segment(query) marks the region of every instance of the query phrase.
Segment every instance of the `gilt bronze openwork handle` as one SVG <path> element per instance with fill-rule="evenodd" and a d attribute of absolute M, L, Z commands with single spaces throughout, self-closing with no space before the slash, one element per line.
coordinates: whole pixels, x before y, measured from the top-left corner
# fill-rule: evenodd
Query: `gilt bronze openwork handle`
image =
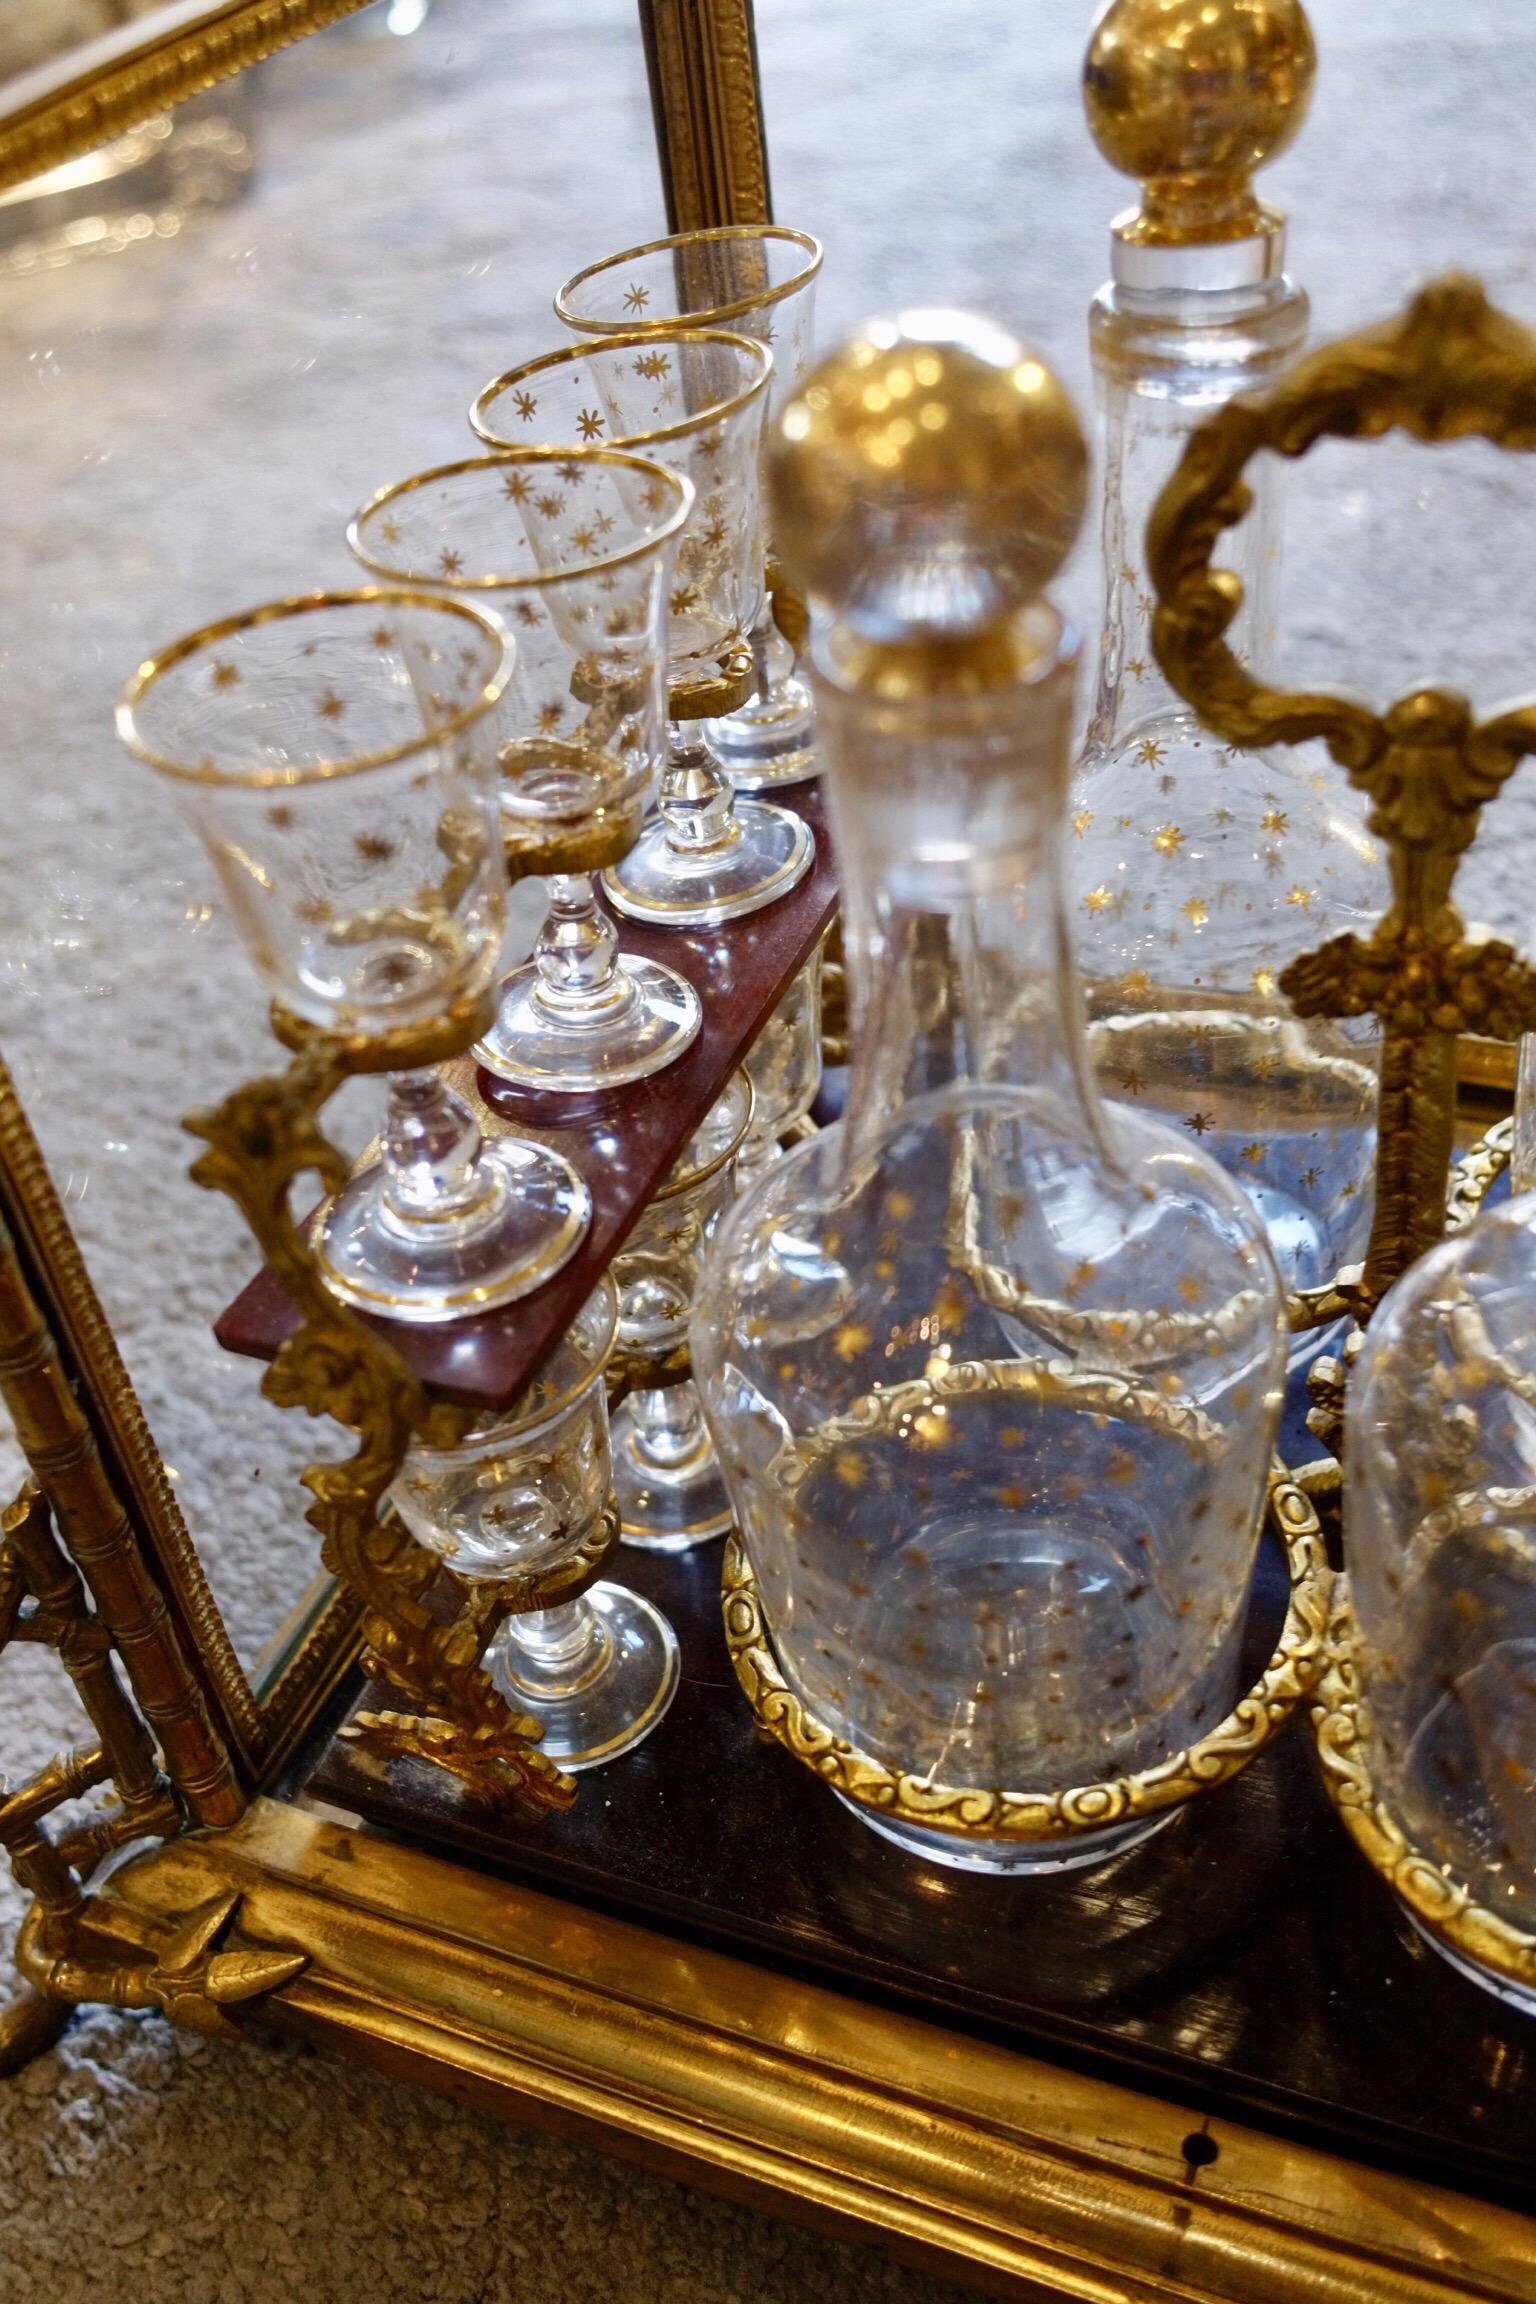
<path fill-rule="evenodd" d="M 1240 579 L 1211 563 L 1221 533 L 1241 522 L 1253 500 L 1243 472 L 1262 449 L 1297 459 L 1322 438 L 1372 439 L 1397 430 L 1428 444 L 1472 436 L 1515 451 L 1536 448 L 1536 333 L 1490 305 L 1477 282 L 1454 276 L 1423 288 L 1399 318 L 1318 350 L 1268 393 L 1232 402 L 1194 433 L 1148 524 L 1148 563 L 1157 599 L 1151 634 L 1158 661 L 1175 689 L 1225 742 L 1251 750 L 1320 738 L 1371 804 L 1367 823 L 1389 852 L 1392 902 L 1370 937 L 1343 935 L 1292 961 L 1279 983 L 1300 1016 L 1377 1014 L 1383 1030 L 1375 1216 L 1357 1304 L 1362 1315 L 1443 1230 L 1456 1089 L 1456 1035 L 1467 1030 L 1508 1040 L 1536 1027 L 1536 973 L 1507 942 L 1470 940 L 1449 895 L 1459 862 L 1476 833 L 1481 812 L 1536 743 L 1536 707 L 1511 710 L 1479 723 L 1465 697 L 1451 688 L 1421 687 L 1379 711 L 1341 694 L 1276 689 L 1258 678 L 1225 639 L 1243 598 Z"/>

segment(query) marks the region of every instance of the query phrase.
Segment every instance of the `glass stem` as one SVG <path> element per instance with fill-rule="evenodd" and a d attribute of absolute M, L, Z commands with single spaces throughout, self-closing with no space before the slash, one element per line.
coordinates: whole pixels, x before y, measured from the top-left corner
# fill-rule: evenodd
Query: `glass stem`
<path fill-rule="evenodd" d="M 470 1108 L 435 1069 L 423 1068 L 390 1075 L 389 1106 L 382 1138 L 383 1164 L 382 1210 L 386 1220 L 403 1230 L 474 1215 L 490 1202 L 497 1189 L 496 1175 L 481 1166 L 482 1134 Z"/>
<path fill-rule="evenodd" d="M 695 730 L 697 724 L 672 722 L 667 763 L 661 783 L 657 807 L 666 827 L 667 845 L 675 851 L 693 854 L 730 847 L 741 837 L 735 818 L 735 796 L 731 781 Z"/>
<path fill-rule="evenodd" d="M 548 909 L 533 950 L 540 980 L 534 997 L 542 1008 L 554 1014 L 565 1026 L 588 1019 L 608 1021 L 634 1003 L 634 989 L 619 964 L 617 932 L 598 901 L 594 874 L 560 874 L 545 879 Z"/>
<path fill-rule="evenodd" d="M 750 637 L 756 681 L 756 693 L 758 701 L 767 702 L 776 689 L 794 670 L 794 653 L 780 632 L 774 619 L 771 598 L 766 595 Z"/>
<path fill-rule="evenodd" d="M 552 1609 L 507 1617 L 500 1636 L 508 1677 L 535 1704 L 567 1694 L 589 1682 L 608 1660 L 612 1645 L 600 1619 L 585 1596 Z"/>
<path fill-rule="evenodd" d="M 691 1379 L 676 1385 L 635 1391 L 630 1399 L 634 1452 L 639 1461 L 659 1471 L 671 1472 L 703 1455 L 711 1445 L 699 1395 Z"/>

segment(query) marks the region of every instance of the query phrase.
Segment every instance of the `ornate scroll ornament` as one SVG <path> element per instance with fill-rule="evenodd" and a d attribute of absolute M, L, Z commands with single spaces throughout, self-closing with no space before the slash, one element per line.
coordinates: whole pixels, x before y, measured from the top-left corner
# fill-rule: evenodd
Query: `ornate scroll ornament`
<path fill-rule="evenodd" d="M 358 1436 L 357 1452 L 341 1463 L 314 1463 L 302 1476 L 314 1499 L 306 1516 L 323 1537 L 322 1561 L 363 1603 L 364 1669 L 404 1698 L 408 1710 L 377 1714 L 383 1746 L 446 1766 L 481 1798 L 543 1812 L 572 1805 L 575 1783 L 535 1749 L 539 1724 L 511 1712 L 479 1665 L 486 1643 L 509 1602 L 501 1587 L 463 1585 L 381 1505 L 414 1437 L 429 1447 L 448 1448 L 463 1438 L 474 1411 L 430 1397 L 392 1346 L 325 1288 L 305 1235 L 289 1209 L 292 1186 L 309 1171 L 331 1192 L 345 1183 L 348 1165 L 318 1127 L 318 1113 L 350 1073 L 441 1062 L 471 1043 L 490 1023 L 488 1002 L 472 1016 L 456 1014 L 406 1046 L 293 1029 L 291 1020 L 273 1017 L 280 1034 L 300 1043 L 286 1074 L 255 1080 L 231 1094 L 216 1110 L 192 1112 L 183 1124 L 209 1146 L 191 1169 L 195 1181 L 233 1197 L 303 1319 L 273 1360 L 261 1388 L 274 1403 L 329 1416 Z"/>
<path fill-rule="evenodd" d="M 1453 1167 L 1447 1201 L 1446 1231 L 1453 1233 L 1467 1228 L 1481 1210 L 1494 1183 L 1509 1167 L 1513 1150 L 1514 1120 L 1512 1115 L 1494 1124 Z"/>
<path fill-rule="evenodd" d="M 948 1785 L 899 1771 L 861 1751 L 818 1721 L 790 1687 L 775 1658 L 746 1548 L 735 1534 L 726 1541 L 722 1607 L 730 1659 L 759 1728 L 845 1797 L 883 1816 L 959 1838 L 982 1837 L 1020 1842 L 1070 1839 L 1162 1813 L 1236 1775 L 1280 1730 L 1316 1684 L 1323 1667 L 1332 1582 L 1314 1509 L 1276 1459 L 1269 1486 L 1269 1515 L 1285 1547 L 1291 1580 L 1290 1599 L 1278 1646 L 1259 1681 L 1206 1737 L 1146 1771 L 1104 1782 L 1057 1791 L 1013 1791 Z"/>
<path fill-rule="evenodd" d="M 1195 433 L 1156 506 L 1148 530 L 1149 567 L 1158 602 L 1152 625 L 1154 653 L 1174 688 L 1225 741 L 1251 750 L 1321 738 L 1371 804 L 1369 824 L 1389 850 L 1393 903 L 1370 937 L 1342 936 L 1290 963 L 1279 983 L 1300 1016 L 1377 1014 L 1383 1033 L 1375 1218 L 1362 1278 L 1348 1293 L 1363 1313 L 1443 1229 L 1454 1110 L 1456 1035 L 1467 1030 L 1509 1040 L 1536 1026 L 1536 973 L 1506 942 L 1471 940 L 1449 896 L 1457 865 L 1476 833 L 1481 810 L 1536 744 L 1536 706 L 1476 722 L 1466 698 L 1448 689 L 1420 688 L 1378 713 L 1343 695 L 1279 691 L 1256 680 L 1223 638 L 1243 599 L 1239 578 L 1210 564 L 1220 533 L 1242 520 L 1252 500 L 1243 469 L 1262 448 L 1299 458 L 1320 438 L 1370 439 L 1398 429 L 1425 443 L 1475 436 L 1514 450 L 1536 448 L 1536 335 L 1490 305 L 1478 283 L 1455 276 L 1422 289 L 1399 319 L 1319 350 L 1265 395 L 1234 401 Z"/>
<path fill-rule="evenodd" d="M 1354 1655 L 1355 1627 L 1345 1579 L 1337 1579 L 1323 1674 L 1311 1714 L 1324 1783 L 1335 1808 L 1358 1848 L 1412 1915 L 1455 1954 L 1512 1983 L 1536 1991 L 1536 1937 L 1477 1904 L 1469 1888 L 1413 1844 L 1397 1818 L 1378 1795 L 1371 1767 L 1371 1714 L 1359 1684 Z"/>

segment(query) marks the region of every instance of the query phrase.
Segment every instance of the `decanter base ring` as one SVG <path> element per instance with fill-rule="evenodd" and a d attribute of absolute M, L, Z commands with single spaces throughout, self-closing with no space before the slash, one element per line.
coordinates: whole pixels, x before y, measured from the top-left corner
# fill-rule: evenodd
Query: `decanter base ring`
<path fill-rule="evenodd" d="M 785 1679 L 774 1654 L 750 1561 L 738 1534 L 726 1540 L 722 1595 L 728 1653 L 759 1728 L 894 1838 L 914 1830 L 1002 1850 L 1010 1844 L 1101 1844 L 1085 1861 L 1104 1861 L 1117 1850 L 1102 1845 L 1111 1832 L 1165 1815 L 1199 1793 L 1228 1781 L 1274 1738 L 1316 1686 L 1325 1665 L 1333 1578 L 1314 1507 L 1278 1458 L 1272 1460 L 1266 1513 L 1284 1548 L 1290 1577 L 1289 1603 L 1277 1647 L 1260 1679 L 1206 1737 L 1144 1771 L 1088 1786 L 1024 1792 L 948 1785 L 900 1770 L 859 1750 L 816 1719 Z"/>
<path fill-rule="evenodd" d="M 1536 1936 L 1477 1903 L 1469 1887 L 1418 1846 L 1382 1796 L 1371 1768 L 1369 1706 L 1360 1689 L 1355 1660 L 1355 1627 L 1346 1578 L 1336 1580 L 1323 1669 L 1311 1715 L 1323 1780 L 1338 1815 L 1360 1851 L 1391 1890 L 1418 1931 L 1462 1974 L 1514 2007 L 1536 2013 Z"/>

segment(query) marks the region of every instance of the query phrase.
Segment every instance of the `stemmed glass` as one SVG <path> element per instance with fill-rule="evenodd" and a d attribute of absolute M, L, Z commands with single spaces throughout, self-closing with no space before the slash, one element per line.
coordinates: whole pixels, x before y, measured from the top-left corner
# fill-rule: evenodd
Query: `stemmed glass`
<path fill-rule="evenodd" d="M 718 1218 L 734 1196 L 734 1165 L 751 1126 L 755 1098 L 745 1070 L 733 1075 L 643 1215 L 612 1268 L 619 1290 L 618 1357 L 637 1385 L 614 1419 L 614 1484 L 624 1542 L 643 1549 L 675 1553 L 724 1534 L 734 1524 L 730 1502 L 688 1364 L 688 1324 L 702 1258 Z"/>
<path fill-rule="evenodd" d="M 612 921 L 597 903 L 595 874 L 632 848 L 666 756 L 665 688 L 666 604 L 693 492 L 687 480 L 652 462 L 604 448 L 586 447 L 463 459 L 382 489 L 357 515 L 347 531 L 352 551 L 373 572 L 493 603 L 517 632 L 517 665 L 502 705 L 502 830 L 511 874 L 545 873 L 549 907 L 530 960 L 504 980 L 496 1021 L 476 1055 L 498 1078 L 561 1093 L 597 1091 L 653 1074 L 682 1055 L 700 1029 L 700 1001 L 684 977 L 657 961 L 620 953 Z"/>
<path fill-rule="evenodd" d="M 783 1153 L 783 1138 L 811 1112 L 822 1082 L 821 991 L 823 947 L 820 943 L 809 961 L 796 974 L 748 1054 L 744 1065 L 755 1092 L 753 1121 L 734 1164 L 737 1192 L 742 1192 Z"/>
<path fill-rule="evenodd" d="M 731 328 L 773 349 L 772 419 L 776 419 L 809 367 L 815 285 L 822 263 L 822 248 L 810 235 L 780 226 L 729 226 L 677 235 L 611 256 L 583 270 L 561 288 L 554 303 L 558 315 L 571 329 L 588 336 L 674 331 L 678 327 Z M 757 693 L 745 706 L 705 723 L 704 737 L 741 791 L 755 791 L 803 780 L 818 772 L 810 691 L 795 669 L 794 651 L 780 633 L 766 598 L 751 632 Z"/>
<path fill-rule="evenodd" d="M 617 1329 L 617 1295 L 605 1276 L 535 1380 L 511 1411 L 490 1417 L 452 1450 L 410 1449 L 391 1490 L 391 1500 L 413 1534 L 467 1582 L 518 1586 L 519 1609 L 507 1615 L 485 1658 L 492 1680 L 514 1710 L 530 1714 L 542 1724 L 541 1752 L 571 1774 L 598 1766 L 637 1745 L 663 1717 L 679 1682 L 679 1650 L 673 1630 L 653 1604 L 618 1584 L 590 1581 L 611 1537 L 611 1456 L 604 1375 Z"/>
<path fill-rule="evenodd" d="M 563 348 L 511 370 L 483 389 L 470 413 L 479 438 L 501 450 L 527 441 L 560 448 L 586 440 L 655 456 L 693 481 L 697 499 L 681 543 L 669 605 L 669 705 L 673 726 L 658 812 L 625 859 L 604 873 L 604 887 L 620 912 L 664 925 L 708 926 L 749 914 L 789 891 L 808 869 L 814 853 L 810 829 L 795 813 L 760 801 L 736 801 L 731 782 L 693 728 L 722 686 L 722 662 L 742 647 L 761 603 L 760 454 L 772 358 L 759 343 L 727 332 L 702 330 L 627 336 Z"/>
<path fill-rule="evenodd" d="M 354 1043 L 358 1070 L 391 1069 L 383 1147 L 316 1216 L 314 1239 L 322 1274 L 337 1295 L 366 1310 L 409 1322 L 447 1321 L 517 1299 L 550 1277 L 576 1251 L 590 1220 L 590 1196 L 571 1165 L 546 1147 L 505 1136 L 487 1144 L 467 1106 L 419 1056 L 465 1046 L 481 1027 L 504 933 L 506 881 L 498 825 L 499 704 L 512 673 L 513 647 L 499 619 L 453 601 L 406 589 L 367 589 L 279 601 L 198 630 L 140 666 L 117 705 L 117 731 L 130 750 L 163 776 L 208 851 L 247 949 L 287 1039 L 316 1028 Z"/>

